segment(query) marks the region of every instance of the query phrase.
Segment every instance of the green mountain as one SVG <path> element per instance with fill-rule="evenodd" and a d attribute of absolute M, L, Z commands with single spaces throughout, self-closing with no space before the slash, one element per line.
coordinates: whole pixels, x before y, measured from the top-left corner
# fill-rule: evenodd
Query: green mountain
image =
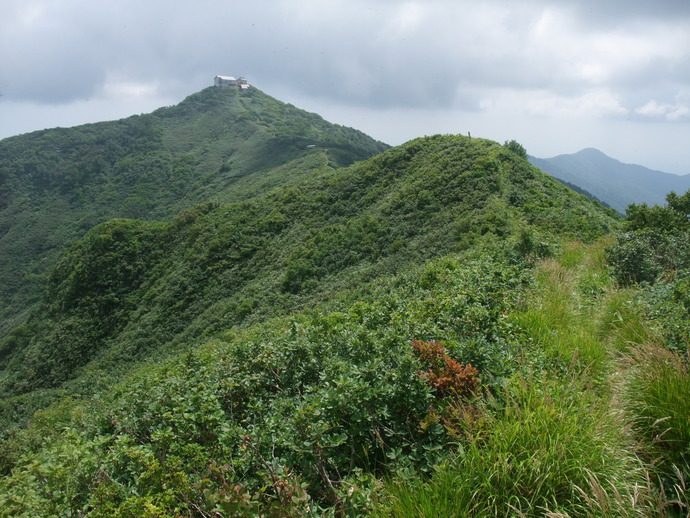
<path fill-rule="evenodd" d="M 137 218 L 149 220 L 169 217 L 202 201 L 232 202 L 241 200 L 313 172 L 349 164 L 380 152 L 388 147 L 358 131 L 329 123 L 318 116 L 280 102 L 254 88 L 247 90 L 211 87 L 189 97 L 178 105 L 118 121 L 86 125 L 74 128 L 45 130 L 0 141 L 0 337 L 25 319 L 27 310 L 45 287 L 46 276 L 66 248 L 96 224 L 115 218 Z"/>
<path fill-rule="evenodd" d="M 184 196 L 167 207 L 152 205 L 144 218 L 111 218 L 77 234 L 46 268 L 45 288 L 24 306 L 25 318 L 0 341 L 0 517 L 71 516 L 106 517 L 253 516 L 627 516 L 680 515 L 690 503 L 682 491 L 690 471 L 687 428 L 689 375 L 687 365 L 690 282 L 687 269 L 689 195 L 669 198 L 669 208 L 636 207 L 634 220 L 624 223 L 619 216 L 530 165 L 521 145 L 459 136 L 422 137 L 386 151 L 362 135 L 322 123 L 300 126 L 299 120 L 315 118 L 254 91 L 251 104 L 243 92 L 208 89 L 179 105 L 152 114 L 164 149 L 196 157 L 190 177 L 200 197 L 188 206 Z M 248 117 L 256 132 L 232 155 L 218 154 L 208 125 L 225 124 L 227 132 L 240 131 L 239 116 Z M 231 125 L 206 115 L 210 107 L 241 110 Z M 302 134 L 321 129 L 325 135 L 311 148 Z"/>
<path fill-rule="evenodd" d="M 34 398 L 34 403 L 21 399 L 26 414 L 43 401 L 64 393 L 87 393 L 113 382 L 139 362 L 176 354 L 225 329 L 242 326 L 356 293 L 374 280 L 393 275 L 433 257 L 470 249 L 489 238 L 513 242 L 514 249 L 539 250 L 541 236 L 566 234 L 586 240 L 609 232 L 617 223 L 610 213 L 529 165 L 528 161 L 496 143 L 479 139 L 440 136 L 415 140 L 345 168 L 321 168 L 261 195 L 233 203 L 206 202 L 183 211 L 167 222 L 117 219 L 96 226 L 62 256 L 50 274 L 45 294 L 24 324 L 16 328 L 0 346 L 0 390 L 5 396 Z M 14 405 L 7 422 L 18 419 Z"/>
<path fill-rule="evenodd" d="M 667 194 L 672 191 L 680 193 L 690 189 L 690 175 L 680 176 L 653 170 L 634 164 L 625 164 L 607 156 L 599 150 L 588 148 L 573 154 L 560 155 L 552 158 L 542 158 L 530 157 L 530 163 L 557 178 L 580 187 L 623 214 L 627 205 L 632 203 L 654 205 L 663 205 Z"/>

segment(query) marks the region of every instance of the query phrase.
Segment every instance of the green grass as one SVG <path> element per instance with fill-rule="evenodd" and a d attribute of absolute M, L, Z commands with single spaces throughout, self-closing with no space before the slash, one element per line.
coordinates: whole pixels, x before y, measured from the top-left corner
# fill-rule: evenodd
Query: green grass
<path fill-rule="evenodd" d="M 648 321 L 644 307 L 638 299 L 637 291 L 630 289 L 620 289 L 610 292 L 603 301 L 598 320 L 600 338 L 607 341 L 612 351 L 624 352 L 632 346 L 645 343 L 655 339 L 655 333 Z"/>
<path fill-rule="evenodd" d="M 597 331 L 601 317 L 599 299 L 603 297 L 612 283 L 600 258 L 602 246 L 587 247 L 581 243 L 570 243 L 564 247 L 559 256 L 542 260 L 536 273 L 536 283 L 530 305 L 512 316 L 515 322 L 525 335 L 525 340 L 550 359 L 563 365 L 589 371 L 595 377 L 601 377 L 610 367 L 610 356 L 606 344 L 606 337 Z"/>
<path fill-rule="evenodd" d="M 639 344 L 649 340 L 654 334 L 647 321 L 644 304 L 640 303 L 637 290 L 616 288 L 605 260 L 605 247 L 609 244 L 606 239 L 592 245 L 573 242 L 566 244 L 557 256 L 542 261 L 536 274 L 536 283 L 530 305 L 513 316 L 515 323 L 525 334 L 527 340 L 548 357 L 564 366 L 586 370 L 595 378 L 602 379 L 611 372 L 614 353 L 624 351 L 633 344 Z"/>
<path fill-rule="evenodd" d="M 624 404 L 635 429 L 645 441 L 648 446 L 647 454 L 653 461 L 655 471 L 659 476 L 667 497 L 678 501 L 677 506 L 690 509 L 690 497 L 685 489 L 690 479 L 690 367 L 688 363 L 688 357 L 655 344 L 647 344 L 629 350 L 624 357 L 627 368 L 624 378 Z"/>
<path fill-rule="evenodd" d="M 380 516 L 410 517 L 429 516 L 544 516 L 548 513 L 562 513 L 557 516 L 633 516 L 644 501 L 638 489 L 645 486 L 644 472 L 621 431 L 621 426 L 605 402 L 588 389 L 583 377 L 577 376 L 564 380 L 546 376 L 539 378 L 517 377 L 505 393 L 506 405 L 487 409 L 489 422 L 486 435 L 480 435 L 466 444 L 461 444 L 457 452 L 426 481 L 395 481 L 388 486 L 389 496 L 379 512 Z"/>
<path fill-rule="evenodd" d="M 293 512 L 366 514 L 379 494 L 377 514 L 392 516 L 558 516 L 629 516 L 643 511 L 650 490 L 627 427 L 621 420 L 608 381 L 616 367 L 611 345 L 622 329 L 618 317 L 635 322 L 638 307 L 618 298 L 603 259 L 603 243 L 557 245 L 566 228 L 572 239 L 589 240 L 615 227 L 616 222 L 492 142 L 461 137 L 432 137 L 416 140 L 346 169 L 329 171 L 331 151 L 302 156 L 300 164 L 319 172 L 295 184 L 230 206 L 211 202 L 184 212 L 168 223 L 116 221 L 95 228 L 57 264 L 43 312 L 12 343 L 27 356 L 13 358 L 16 393 L 47 384 L 81 396 L 88 411 L 55 405 L 45 415 L 65 416 L 59 430 L 37 428 L 35 415 L 26 431 L 11 429 L 0 464 L 6 475 L 0 486 L 0 502 L 13 502 L 10 514 L 54 515 L 95 507 L 94 515 L 160 516 L 234 514 L 246 503 L 263 515 Z M 441 342 L 449 359 L 478 368 L 481 391 L 464 399 L 442 392 L 413 353 L 414 340 Z M 223 165 L 233 175 L 270 156 L 236 151 Z M 281 179 L 264 172 L 244 184 L 247 195 Z M 261 123 L 280 118 L 276 107 L 256 106 Z M 117 389 L 92 393 L 91 379 L 110 384 L 120 379 Z M 152 365 L 133 376 L 130 371 L 147 359 Z M 400 474 L 381 489 L 380 479 Z M 293 179 L 293 161 L 283 171 Z M 534 262 L 558 249 L 557 256 Z"/>
<path fill-rule="evenodd" d="M 507 387 L 473 406 L 455 409 L 458 419 L 451 422 L 459 442 L 457 451 L 439 464 L 431 477 L 401 477 L 389 480 L 377 511 L 377 516 L 547 516 L 551 517 L 686 516 L 687 497 L 690 394 L 687 359 L 664 348 L 639 345 L 650 341 L 653 335 L 635 289 L 618 289 L 610 277 L 604 257 L 606 241 L 593 244 L 566 243 L 555 257 L 542 260 L 536 268 L 534 288 L 519 311 L 513 313 L 509 320 L 523 335 L 523 348 L 518 371 Z"/>
<path fill-rule="evenodd" d="M 650 336 L 634 289 L 617 290 L 600 259 L 602 245 L 564 244 L 560 253 L 531 267 L 496 261 L 499 253 L 443 257 L 371 287 L 333 313 L 314 311 L 222 333 L 190 354 L 144 369 L 82 408 L 77 401 L 36 415 L 29 428 L 5 442 L 4 467 L 9 473 L 0 484 L 0 501 L 9 516 L 44 516 L 94 505 L 96 515 L 176 516 L 194 509 L 236 515 L 436 516 L 598 517 L 683 516 L 687 463 L 688 370 L 686 360 L 674 352 L 641 347 L 638 341 Z M 483 388 L 472 398 L 441 397 L 425 384 L 410 341 L 416 339 L 441 341 L 453 359 L 478 366 Z M 63 423 L 60 432 L 40 421 L 41 416 Z"/>

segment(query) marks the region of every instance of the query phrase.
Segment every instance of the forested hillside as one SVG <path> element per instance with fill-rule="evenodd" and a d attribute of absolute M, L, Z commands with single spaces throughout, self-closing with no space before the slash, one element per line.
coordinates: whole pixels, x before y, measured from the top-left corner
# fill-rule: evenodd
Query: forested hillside
<path fill-rule="evenodd" d="M 609 213 L 535 169 L 510 150 L 486 140 L 440 136 L 415 140 L 348 168 L 313 173 L 299 181 L 261 196 L 230 205 L 208 202 L 187 210 L 165 223 L 118 219 L 96 226 L 60 259 L 50 276 L 46 296 L 29 319 L 0 345 L 1 370 L 0 385 L 3 395 L 19 396 L 40 389 L 54 389 L 75 378 L 88 390 L 151 355 L 184 348 L 223 329 L 285 313 L 333 297 L 336 292 L 355 289 L 376 278 L 444 254 L 469 249 L 487 235 L 503 240 L 522 239 L 529 248 L 562 228 L 571 236 L 587 239 L 609 232 L 616 221 Z M 24 401 L 23 409 L 33 408 Z"/>
<path fill-rule="evenodd" d="M 668 207 L 630 206 L 627 220 L 531 166 L 522 145 L 451 135 L 419 138 L 389 150 L 357 133 L 330 125 L 262 95 L 210 89 L 151 115 L 158 150 L 146 156 L 188 157 L 191 170 L 179 177 L 189 198 L 165 190 L 177 181 L 174 167 L 158 192 L 146 191 L 142 199 L 154 198 L 142 218 L 105 218 L 46 259 L 43 292 L 34 291 L 21 320 L 0 343 L 0 516 L 177 517 L 379 516 L 686 517 L 690 452 L 689 296 L 690 194 L 668 196 Z M 93 181 L 99 205 L 116 198 L 114 183 Z M 253 129 L 230 154 L 222 135 L 240 135 L 244 123 Z M 46 191 L 57 200 L 60 186 L 48 178 Z M 217 115 L 232 112 L 230 126 Z"/>
<path fill-rule="evenodd" d="M 238 201 L 315 171 L 341 166 L 374 155 L 388 147 L 358 131 L 329 123 L 318 116 L 277 101 L 258 90 L 218 89 L 211 87 L 189 97 L 178 105 L 117 121 L 41 131 L 0 141 L 0 337 L 19 324 L 44 287 L 47 274 L 65 249 L 95 225 L 113 218 L 136 218 L 148 220 L 169 217 L 202 201 Z"/>

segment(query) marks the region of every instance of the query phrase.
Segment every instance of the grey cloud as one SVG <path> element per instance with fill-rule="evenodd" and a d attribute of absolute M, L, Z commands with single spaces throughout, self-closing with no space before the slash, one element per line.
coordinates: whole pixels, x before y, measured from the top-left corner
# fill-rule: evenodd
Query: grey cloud
<path fill-rule="evenodd" d="M 503 0 L 480 2 L 437 0 L 403 3 L 390 0 L 358 0 L 318 3 L 312 0 L 270 0 L 251 2 L 200 0 L 196 2 L 73 0 L 68 5 L 44 0 L 11 0 L 10 16 L 0 21 L 0 91 L 19 99 L 57 103 L 90 97 L 108 81 L 159 82 L 162 95 L 180 98 L 208 84 L 216 73 L 244 75 L 270 93 L 275 86 L 307 96 L 360 107 L 459 108 L 469 111 L 478 111 L 480 99 L 493 89 L 547 90 L 557 95 L 577 97 L 592 86 L 572 74 L 573 65 L 561 56 L 570 49 L 558 49 L 558 42 L 533 42 L 533 33 L 545 9 L 561 8 L 582 31 L 606 34 L 607 26 L 620 31 L 641 16 L 682 24 L 690 12 L 690 1 L 542 1 L 510 2 Z M 670 103 L 678 85 L 690 82 L 687 57 L 682 64 L 663 55 L 613 76 L 608 84 L 632 109 L 652 98 L 647 92 L 663 85 L 668 91 L 662 100 Z M 20 31 L 11 16 L 36 6 L 50 11 Z M 47 76 L 50 88 L 42 82 Z"/>
<path fill-rule="evenodd" d="M 449 107 L 459 105 L 476 108 L 476 97 L 467 93 L 482 88 L 550 88 L 565 92 L 575 88 L 562 73 L 563 63 L 545 61 L 546 57 L 523 50 L 528 34 L 546 2 L 528 2 L 519 6 L 496 0 L 482 4 L 436 0 L 417 5 L 432 6 L 431 16 L 407 27 L 395 27 L 396 17 L 404 17 L 404 8 L 414 8 L 415 2 L 367 1 L 325 4 L 306 1 L 223 2 L 140 2 L 125 0 L 115 3 L 74 0 L 69 10 L 53 10 L 50 18 L 7 41 L 7 48 L 21 49 L 14 59 L 2 59 L 2 89 L 18 97 L 45 102 L 62 102 L 90 96 L 110 76 L 139 81 L 160 80 L 164 93 L 189 93 L 190 84 L 201 84 L 204 78 L 219 73 L 250 75 L 270 83 L 284 83 L 307 94 L 365 106 Z M 577 3 L 580 17 L 594 10 L 596 17 L 609 16 L 610 4 L 595 1 Z M 473 14 L 495 16 L 485 27 L 472 22 Z M 46 0 L 21 0 L 31 5 L 52 5 Z M 49 74 L 52 88 L 44 88 L 40 79 Z M 613 3 L 622 9 L 623 4 L 643 8 L 643 3 L 635 4 L 619 1 Z"/>
<path fill-rule="evenodd" d="M 452 104 L 457 84 L 476 72 L 476 59 L 471 56 L 457 60 L 457 49 L 444 45 L 441 36 L 453 27 L 444 27 L 435 34 L 426 26 L 399 37 L 381 36 L 386 22 L 400 7 L 394 2 L 353 2 L 344 7 L 303 2 L 303 11 L 279 0 L 259 4 L 203 2 L 158 4 L 137 2 L 91 3 L 74 1 L 72 10 L 50 12 L 51 19 L 40 18 L 24 32 L 15 34 L 3 47 L 18 49 L 15 60 L 3 55 L 2 66 L 3 88 L 17 98 L 48 102 L 64 102 L 89 96 L 102 84 L 108 74 L 144 81 L 152 78 L 171 79 L 162 81 L 167 88 L 176 83 L 175 78 L 199 80 L 204 75 L 225 72 L 239 74 L 254 72 L 257 76 L 294 83 L 295 87 L 315 95 L 326 95 L 340 100 L 366 104 L 435 106 Z M 41 81 L 48 74 L 53 87 L 46 90 Z M 28 0 L 28 4 L 46 6 L 46 2 Z"/>
<path fill-rule="evenodd" d="M 301 99 L 323 115 L 336 114 L 334 121 L 381 132 L 373 136 L 393 143 L 424 133 L 481 130 L 486 137 L 583 147 L 605 145 L 626 149 L 638 129 L 646 136 L 640 140 L 658 148 L 690 139 L 690 124 L 680 116 L 673 121 L 673 132 L 662 124 L 687 104 L 690 85 L 690 2 L 686 0 L 482 0 L 328 0 L 222 0 L 68 0 L 4 0 L 0 28 L 0 125 L 5 137 L 16 128 L 31 129 L 9 119 L 31 115 L 36 119 L 64 124 L 41 113 L 63 113 L 95 105 L 119 108 L 124 116 L 132 105 L 155 108 L 160 99 L 169 104 L 211 84 L 214 74 L 243 75 L 261 89 L 286 101 Z M 134 99 L 127 98 L 128 84 L 154 93 Z M 656 142 L 654 135 L 664 127 L 664 142 Z M 623 143 L 618 135 L 624 128 L 631 138 Z M 97 102 L 74 102 L 96 97 Z M 100 120 L 94 111 L 88 120 Z M 566 114 L 564 120 L 549 114 Z"/>
<path fill-rule="evenodd" d="M 48 103 L 55 102 L 64 102 L 90 96 L 104 76 L 102 67 L 93 51 L 93 44 L 89 42 L 91 35 L 82 26 L 65 23 L 58 17 L 54 17 L 50 12 L 45 16 L 37 17 L 32 23 L 9 20 L 2 21 L 0 41 L 0 86 L 6 96 L 20 100 L 31 100 Z"/>
<path fill-rule="evenodd" d="M 628 23 L 633 20 L 642 20 L 649 22 L 656 20 L 672 20 L 676 21 L 680 18 L 690 19 L 690 3 L 685 0 L 589 0 L 534 0 L 531 4 L 544 7 L 557 6 L 566 8 L 579 18 L 582 24 L 597 27 Z"/>

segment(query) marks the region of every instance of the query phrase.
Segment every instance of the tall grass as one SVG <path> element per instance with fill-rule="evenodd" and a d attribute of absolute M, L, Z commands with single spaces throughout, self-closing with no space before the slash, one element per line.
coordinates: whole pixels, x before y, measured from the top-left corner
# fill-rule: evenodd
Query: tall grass
<path fill-rule="evenodd" d="M 590 247 L 575 243 L 564 246 L 558 256 L 541 261 L 535 273 L 535 287 L 527 305 L 511 316 L 513 325 L 521 331 L 525 346 L 518 372 L 504 392 L 471 409 L 457 425 L 467 427 L 454 433 L 460 442 L 457 451 L 427 479 L 397 479 L 387 485 L 387 496 L 378 510 L 378 516 L 414 517 L 421 516 L 502 516 L 563 518 L 635 516 L 690 517 L 690 359 L 654 343 L 662 343 L 648 323 L 636 289 L 617 289 L 610 276 L 603 255 L 605 243 Z M 468 433 L 468 419 L 482 424 Z"/>
<path fill-rule="evenodd" d="M 536 284 L 530 306 L 513 316 L 515 324 L 524 332 L 525 339 L 548 357 L 559 361 L 564 365 L 590 371 L 594 377 L 601 377 L 609 368 L 611 359 L 605 341 L 598 331 L 599 316 L 597 312 L 600 306 L 597 301 L 606 295 L 611 281 L 602 258 L 601 246 L 591 248 L 579 243 L 571 243 L 564 246 L 559 256 L 542 261 L 536 274 Z"/>
<path fill-rule="evenodd" d="M 637 301 L 637 291 L 630 289 L 620 290 L 615 287 L 605 260 L 605 241 L 592 245 L 573 243 L 566 244 L 558 256 L 542 261 L 536 274 L 536 284 L 531 305 L 513 316 L 516 325 L 525 333 L 526 339 L 543 352 L 547 357 L 556 359 L 570 368 L 576 367 L 589 370 L 596 379 L 604 379 L 612 369 L 613 351 L 623 352 L 632 345 L 648 342 L 655 335 L 646 323 L 644 307 Z"/>
<path fill-rule="evenodd" d="M 645 336 L 642 312 L 632 303 L 631 293 L 620 294 L 615 290 L 604 259 L 605 242 L 590 247 L 579 243 L 565 244 L 557 257 L 543 260 L 538 266 L 531 304 L 512 316 L 512 321 L 523 333 L 525 350 L 523 374 L 515 378 L 504 394 L 482 406 L 482 433 L 456 435 L 465 438 L 455 455 L 428 480 L 397 481 L 389 485 L 390 498 L 379 515 L 385 516 L 570 516 L 640 516 L 648 513 L 653 492 L 646 471 L 636 456 L 633 442 L 626 427 L 612 407 L 607 382 L 615 367 L 611 352 Z M 561 367 L 552 371 L 553 359 Z"/>
<path fill-rule="evenodd" d="M 607 342 L 611 351 L 623 352 L 633 346 L 655 340 L 655 331 L 648 326 L 644 308 L 637 299 L 635 291 L 630 289 L 621 289 L 608 293 L 599 311 L 598 326 L 598 336 Z"/>
<path fill-rule="evenodd" d="M 460 445 L 456 454 L 426 481 L 399 481 L 389 484 L 389 498 L 379 511 L 379 516 L 411 517 L 496 516 L 597 516 L 606 517 L 642 515 L 648 487 L 643 470 L 632 452 L 618 422 L 604 402 L 585 386 L 582 376 L 574 376 L 566 381 L 547 376 L 539 378 L 520 377 L 506 390 L 506 403 L 499 408 L 486 408 L 490 421 L 487 433 Z"/>
<path fill-rule="evenodd" d="M 648 344 L 630 349 L 623 358 L 626 365 L 623 402 L 635 429 L 650 446 L 648 453 L 665 493 L 667 507 L 674 508 L 683 516 L 690 515 L 690 358 L 655 344 Z"/>

